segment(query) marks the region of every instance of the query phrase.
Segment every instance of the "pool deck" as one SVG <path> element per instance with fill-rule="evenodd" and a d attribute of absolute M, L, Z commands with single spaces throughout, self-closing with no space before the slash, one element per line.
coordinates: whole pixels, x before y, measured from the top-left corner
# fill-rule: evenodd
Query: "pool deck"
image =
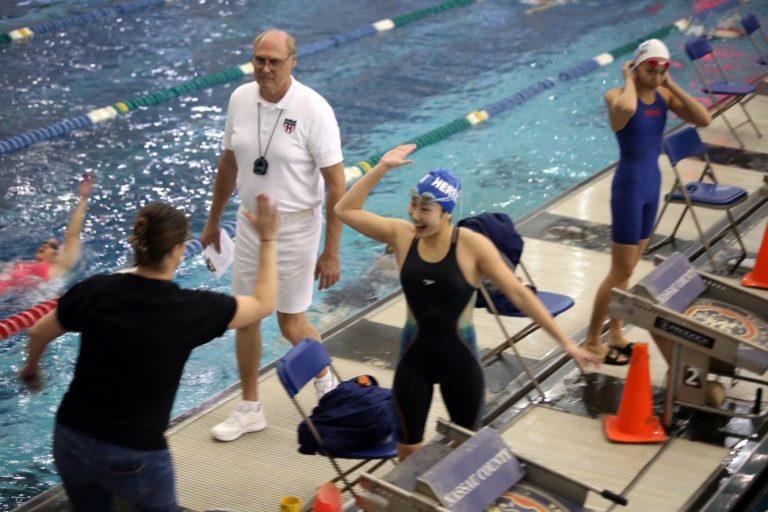
<path fill-rule="evenodd" d="M 617 404 L 602 404 L 596 414 L 583 381 L 600 383 L 592 398 L 606 395 L 604 387 L 626 378 L 627 367 L 605 366 L 584 377 L 572 362 L 567 362 L 561 349 L 545 334 L 537 331 L 517 344 L 518 350 L 539 375 L 553 374 L 543 382 L 548 404 L 529 404 L 524 397 L 511 404 L 523 385 L 516 365 L 507 352 L 487 366 L 487 420 L 519 454 L 600 487 L 625 494 L 631 505 L 617 510 L 687 510 L 707 485 L 711 486 L 734 453 L 722 439 L 675 438 L 665 445 L 615 445 L 604 438 L 599 415 Z M 239 389 L 232 389 L 175 424 L 167 432 L 175 463 L 180 504 L 188 510 L 277 511 L 281 496 L 294 495 L 309 503 L 317 487 L 334 476 L 332 467 L 324 457 L 300 455 L 297 450 L 296 427 L 301 418 L 288 399 L 271 364 L 261 375 L 261 393 L 270 427 L 227 444 L 214 441 L 209 429 L 224 418 L 239 400 Z M 614 169 L 609 168 L 516 223 L 526 242 L 523 260 L 539 289 L 567 294 L 575 298 L 575 306 L 558 317 L 558 322 L 577 342 L 583 339 L 596 290 L 610 264 L 610 185 Z M 717 176 L 722 183 L 746 188 L 756 209 L 740 225 L 753 264 L 768 222 L 765 182 L 768 171 L 768 96 L 759 96 L 748 107 L 765 136 L 759 139 L 748 124 L 738 130 L 747 148 L 741 151 L 720 118 L 701 132 L 704 142 L 712 146 Z M 396 293 L 326 334 L 325 342 L 341 375 L 374 374 L 382 385 L 390 387 L 406 308 L 402 294 Z M 494 347 L 504 339 L 492 315 L 476 309 L 475 323 L 480 351 Z M 18 510 L 67 510 L 59 487 L 33 500 Z M 689 215 L 678 232 L 678 250 L 694 250 L 697 234 Z M 662 386 L 667 364 L 651 342 L 651 378 L 653 386 Z M 705 230 L 711 231 L 723 222 L 723 211 L 697 210 Z M 681 209 L 673 204 L 656 232 L 657 236 L 670 233 Z M 612 510 L 610 502 L 591 493 L 586 505 L 593 510 Z M 670 188 L 674 176 L 665 155 L 661 159 L 664 192 Z M 716 247 L 719 258 L 726 259 L 734 252 L 732 239 L 725 237 Z M 447 415 L 437 392 L 428 425 Z M 702 165 L 688 161 L 681 167 L 686 179 L 697 179 Z M 626 334 L 631 341 L 651 341 L 647 331 L 629 326 Z M 655 266 L 651 255 L 639 262 L 633 283 Z M 503 318 L 507 330 L 514 333 L 527 323 L 525 319 Z M 312 389 L 298 397 L 310 409 L 315 400 Z M 697 257 L 694 264 L 707 270 L 706 257 Z M 738 123 L 739 112 L 731 111 L 728 118 Z M 768 290 L 756 291 L 768 300 Z M 671 246 L 657 252 L 669 255 Z M 385 473 L 392 466 L 385 465 L 378 472 Z M 574 401 L 566 398 L 577 390 Z"/>

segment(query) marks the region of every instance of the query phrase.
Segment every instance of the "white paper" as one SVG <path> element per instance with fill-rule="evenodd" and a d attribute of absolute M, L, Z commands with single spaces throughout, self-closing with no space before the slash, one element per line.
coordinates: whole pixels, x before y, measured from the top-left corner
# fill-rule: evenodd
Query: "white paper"
<path fill-rule="evenodd" d="M 217 278 L 221 278 L 222 276 L 233 262 L 234 254 L 234 243 L 226 231 L 220 229 L 220 245 L 221 253 L 217 252 L 214 245 L 212 244 L 204 248 L 204 255 L 209 259 Z"/>

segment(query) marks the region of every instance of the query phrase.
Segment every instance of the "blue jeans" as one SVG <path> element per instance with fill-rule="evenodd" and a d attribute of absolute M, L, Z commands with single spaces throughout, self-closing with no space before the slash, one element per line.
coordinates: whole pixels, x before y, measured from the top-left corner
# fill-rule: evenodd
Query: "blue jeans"
<path fill-rule="evenodd" d="M 62 479 L 69 500 L 75 512 L 96 512 L 112 510 L 112 497 L 118 497 L 146 512 L 177 512 L 173 466 L 169 450 L 145 451 L 127 448 L 97 440 L 68 428 L 57 422 L 54 433 L 53 452 L 56 466 Z"/>

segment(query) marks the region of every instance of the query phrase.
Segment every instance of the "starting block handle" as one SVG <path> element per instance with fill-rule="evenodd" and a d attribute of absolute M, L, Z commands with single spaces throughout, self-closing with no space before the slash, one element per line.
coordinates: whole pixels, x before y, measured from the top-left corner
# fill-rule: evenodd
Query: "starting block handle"
<path fill-rule="evenodd" d="M 619 505 L 625 506 L 628 504 L 628 500 L 624 497 L 611 491 L 607 490 L 600 491 L 601 496 Z"/>

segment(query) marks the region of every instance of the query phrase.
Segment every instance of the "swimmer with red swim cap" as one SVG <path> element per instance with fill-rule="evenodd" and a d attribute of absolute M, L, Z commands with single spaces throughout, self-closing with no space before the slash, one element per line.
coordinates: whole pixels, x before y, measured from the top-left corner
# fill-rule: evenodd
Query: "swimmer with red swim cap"
<path fill-rule="evenodd" d="M 64 275 L 73 268 L 79 258 L 81 250 L 80 234 L 85 217 L 89 197 L 91 193 L 93 184 L 93 177 L 87 173 L 80 182 L 79 189 L 80 199 L 70 219 L 62 247 L 55 238 L 48 239 L 39 246 L 35 254 L 34 260 L 15 261 L 11 266 L 10 271 L 0 274 L 0 294 L 12 289 L 25 288 L 37 282 L 44 281 Z"/>

